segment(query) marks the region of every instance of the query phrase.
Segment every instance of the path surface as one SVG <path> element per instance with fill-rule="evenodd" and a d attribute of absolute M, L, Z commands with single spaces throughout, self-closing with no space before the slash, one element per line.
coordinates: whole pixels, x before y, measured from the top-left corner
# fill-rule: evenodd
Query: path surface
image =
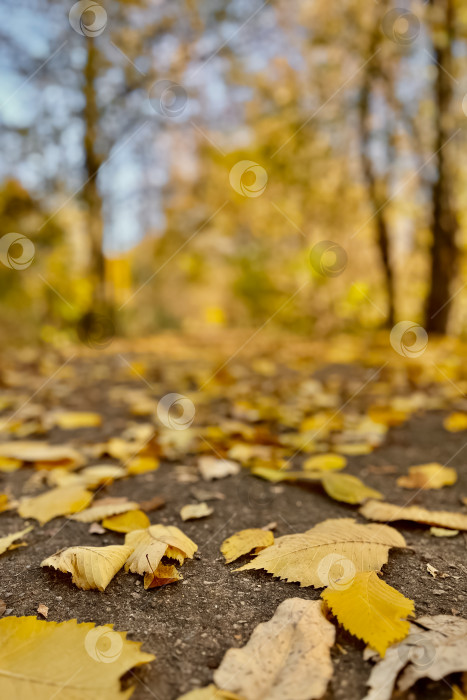
<path fill-rule="evenodd" d="M 414 494 L 396 486 L 396 478 L 414 464 L 438 462 L 456 467 L 460 479 L 454 487 L 418 493 L 412 502 L 433 509 L 465 511 L 459 497 L 467 495 L 466 432 L 448 433 L 441 423 L 452 406 L 463 407 L 461 366 L 445 383 L 427 373 L 428 360 L 411 364 L 379 348 L 367 367 L 357 360 L 362 347 L 324 349 L 324 345 L 272 346 L 270 340 L 237 355 L 200 392 L 196 391 L 244 340 L 240 338 L 212 351 L 192 340 L 158 340 L 135 353 L 133 346 L 123 345 L 75 357 L 43 387 L 44 382 L 60 367 L 66 356 L 20 355 L 4 363 L 2 396 L 18 397 L 18 402 L 0 415 L 7 420 L 37 390 L 36 394 L 10 423 L 28 424 L 35 411 L 40 416 L 58 408 L 99 412 L 103 417 L 103 427 L 70 431 L 51 428 L 41 435 L 28 435 L 26 439 L 41 439 L 83 447 L 120 435 L 131 425 L 152 423 L 161 436 L 155 412 L 135 417 L 130 398 L 141 407 L 143 396 L 154 402 L 170 390 L 189 395 L 198 409 L 192 429 L 200 425 L 213 428 L 192 445 L 180 443 L 186 431 L 176 431 L 172 453 L 165 442 L 160 469 L 113 483 L 98 495 L 124 496 L 140 501 L 156 495 L 166 499 L 165 507 L 149 514 L 151 521 L 179 526 L 200 546 L 197 556 L 183 565 L 183 582 L 144 592 L 141 577 L 120 572 L 104 593 L 78 590 L 67 575 L 40 568 L 42 559 L 63 547 L 80 544 L 105 545 L 122 543 L 122 535 L 110 531 L 100 535 L 89 534 L 89 525 L 57 519 L 35 529 L 28 539 L 30 545 L 1 556 L 1 596 L 13 615 L 34 615 L 39 603 L 49 606 L 49 619 L 112 623 L 157 656 L 156 661 L 136 672 L 135 700 L 175 700 L 181 693 L 209 683 L 227 648 L 245 645 L 257 623 L 270 619 L 281 600 L 294 596 L 318 600 L 320 591 L 282 582 L 263 572 L 231 572 L 235 565 L 226 566 L 218 549 L 222 541 L 237 530 L 277 522 L 276 536 L 303 531 L 328 518 L 353 517 L 365 522 L 354 507 L 331 500 L 319 487 L 261 481 L 243 469 L 239 475 L 212 482 L 202 481 L 193 470 L 176 469 L 177 465 L 195 465 L 199 450 L 226 454 L 228 441 L 212 429 L 233 420 L 252 426 L 255 442 L 269 443 L 303 421 L 303 414 L 364 415 L 371 404 L 396 396 L 411 397 L 418 391 L 436 410 L 412 412 L 405 422 L 389 429 L 382 444 L 369 454 L 348 457 L 347 472 L 358 476 L 392 502 L 404 505 Z M 411 550 L 393 550 L 384 571 L 384 580 L 415 601 L 417 616 L 458 613 L 467 619 L 467 564 L 465 535 L 442 540 L 431 536 L 428 527 L 397 523 Z M 372 664 L 362 661 L 363 644 L 339 627 L 333 652 L 334 674 L 326 698 L 337 700 L 360 700 Z M 226 497 L 210 501 L 215 513 L 206 519 L 182 523 L 178 512 L 183 505 L 196 502 L 196 488 Z M 2 491 L 18 497 L 31 489 L 32 468 L 25 467 L 13 473 L 0 475 Z M 453 695 L 447 683 L 420 682 L 405 697 L 446 700 Z M 12 511 L 0 515 L 1 534 L 24 527 L 24 521 Z M 271 417 L 277 404 L 285 407 L 291 428 Z M 342 429 L 329 434 L 326 427 L 318 438 L 329 448 Z M 427 572 L 427 563 L 449 576 L 435 579 Z M 246 401 L 261 406 L 262 416 L 256 415 Z M 91 463 L 119 463 L 106 457 Z M 304 455 L 294 456 L 294 465 L 300 465 Z"/>

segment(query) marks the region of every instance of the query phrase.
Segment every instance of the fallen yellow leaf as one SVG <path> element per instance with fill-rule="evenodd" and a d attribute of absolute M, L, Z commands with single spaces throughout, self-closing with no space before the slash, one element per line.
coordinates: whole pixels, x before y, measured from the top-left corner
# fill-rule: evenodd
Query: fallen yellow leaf
<path fill-rule="evenodd" d="M 450 432 L 457 432 L 467 430 L 467 413 L 453 412 L 448 417 L 444 419 L 443 424 L 444 428 Z"/>
<path fill-rule="evenodd" d="M 0 457 L 0 472 L 4 472 L 7 473 L 15 471 L 22 466 L 22 461 L 20 460 L 7 457 Z"/>
<path fill-rule="evenodd" d="M 376 490 L 366 486 L 361 480 L 354 476 L 349 474 L 333 473 L 325 473 L 322 477 L 322 484 L 327 494 L 334 499 L 340 501 L 352 504 L 359 504 L 371 498 L 383 499 L 383 495 Z"/>
<path fill-rule="evenodd" d="M 387 648 L 394 643 L 402 640 L 409 634 L 410 624 L 405 618 L 414 614 L 414 602 L 406 597 L 379 578 L 375 571 L 357 573 L 349 583 L 341 588 L 328 588 L 320 595 L 340 623 L 353 634 L 363 640 L 384 657 Z"/>
<path fill-rule="evenodd" d="M 149 456 L 137 456 L 128 463 L 127 468 L 127 473 L 130 475 L 136 475 L 145 473 L 151 471 L 153 471 L 159 468 L 159 461 L 157 458 Z"/>
<path fill-rule="evenodd" d="M 41 566 L 50 566 L 63 572 L 72 574 L 72 582 L 79 588 L 84 590 L 95 589 L 103 591 L 115 575 L 122 567 L 132 552 L 131 547 L 124 545 L 114 545 L 102 547 L 74 546 L 59 551 L 42 561 Z"/>
<path fill-rule="evenodd" d="M 174 559 L 183 564 L 185 557 L 192 558 L 197 550 L 197 545 L 178 528 L 173 526 L 166 526 L 158 524 L 143 530 L 136 530 L 127 534 L 124 542 L 133 550 L 125 565 L 125 570 L 144 575 L 144 587 L 148 588 L 161 561 L 164 556 Z"/>
<path fill-rule="evenodd" d="M 182 507 L 180 511 L 180 516 L 184 521 L 194 519 L 198 519 L 202 518 L 207 517 L 213 513 L 214 509 L 205 502 L 195 504 L 188 504 Z"/>
<path fill-rule="evenodd" d="M 363 516 L 370 520 L 385 522 L 392 522 L 400 520 L 405 520 L 450 529 L 467 531 L 467 515 L 460 513 L 445 511 L 432 511 L 416 506 L 410 506 L 404 507 L 393 504 L 370 500 L 361 507 L 359 511 Z"/>
<path fill-rule="evenodd" d="M 89 522 L 100 521 L 108 517 L 130 511 L 139 509 L 139 504 L 125 499 L 113 499 L 112 503 L 105 500 L 105 502 L 101 503 L 97 501 L 90 507 L 72 516 L 70 519 L 82 522 Z"/>
<path fill-rule="evenodd" d="M 54 417 L 54 421 L 55 425 L 64 430 L 72 430 L 76 429 L 101 426 L 102 422 L 102 418 L 100 414 L 89 412 L 73 412 L 63 412 L 57 413 Z"/>
<path fill-rule="evenodd" d="M 263 530 L 259 528 L 253 528 L 240 531 L 225 539 L 221 546 L 220 551 L 224 556 L 227 564 L 250 552 L 254 549 L 258 551 L 274 544 L 274 536 L 272 532 L 267 530 Z"/>
<path fill-rule="evenodd" d="M 347 461 L 345 457 L 341 455 L 332 453 L 327 453 L 325 454 L 314 455 L 305 460 L 303 464 L 303 469 L 314 471 L 330 471 L 343 469 L 346 465 Z"/>
<path fill-rule="evenodd" d="M 72 485 L 70 486 L 57 487 L 38 496 L 25 498 L 21 499 L 18 509 L 20 516 L 24 518 L 33 518 L 39 521 L 41 525 L 51 520 L 56 517 L 66 515 L 80 511 L 87 507 L 92 500 L 93 494 L 80 485 Z"/>
<path fill-rule="evenodd" d="M 457 480 L 457 473 L 454 468 L 446 467 L 438 463 L 430 463 L 409 467 L 409 476 L 402 476 L 397 479 L 397 485 L 404 488 L 418 488 L 423 490 L 434 489 L 439 489 L 445 486 L 454 484 Z"/>
<path fill-rule="evenodd" d="M 102 522 L 102 526 L 106 528 L 117 532 L 128 533 L 137 530 L 148 528 L 150 525 L 150 520 L 144 512 L 140 510 L 132 510 L 125 513 L 118 514 L 104 519 Z"/>
<path fill-rule="evenodd" d="M 0 457 L 21 461 L 21 462 L 38 463 L 44 468 L 52 468 L 56 466 L 61 466 L 72 469 L 76 468 L 83 465 L 85 461 L 82 455 L 71 447 L 59 445 L 49 445 L 48 443 L 39 441 L 14 441 L 0 445 Z"/>
<path fill-rule="evenodd" d="M 140 650 L 141 643 L 126 640 L 126 632 L 116 632 L 111 625 L 97 626 L 93 623 L 77 623 L 76 619 L 59 623 L 38 619 L 34 617 L 8 617 L 0 619 L 0 694 L 2 698 L 33 698 L 37 700 L 49 700 L 58 689 L 61 700 L 127 700 L 133 689 L 121 690 L 120 678 L 132 668 L 152 661 L 155 657 Z"/>
<path fill-rule="evenodd" d="M 22 538 L 34 528 L 31 526 L 19 531 L 18 531 L 9 535 L 4 536 L 0 538 L 0 555 L 7 551 L 16 540 Z"/>
<path fill-rule="evenodd" d="M 330 581 L 342 575 L 347 579 L 358 572 L 374 570 L 379 570 L 388 560 L 389 549 L 393 547 L 405 547 L 406 543 L 401 534 L 387 525 L 372 526 L 357 524 L 354 519 L 328 519 L 302 534 L 287 535 L 276 539 L 273 545 L 259 552 L 255 559 L 237 570 L 264 569 L 269 573 L 291 582 L 298 582 L 303 586 L 313 586 L 318 588 L 330 585 Z M 343 574 L 335 571 L 342 568 Z"/>

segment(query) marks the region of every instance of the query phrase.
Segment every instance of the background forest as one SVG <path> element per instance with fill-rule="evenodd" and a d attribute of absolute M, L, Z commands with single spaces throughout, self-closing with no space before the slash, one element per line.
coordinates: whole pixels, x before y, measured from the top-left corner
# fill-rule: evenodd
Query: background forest
<path fill-rule="evenodd" d="M 201 331 L 210 327 L 276 327 L 319 336 L 340 330 L 374 329 L 410 318 L 430 332 L 466 335 L 467 313 L 465 282 L 467 86 L 467 5 L 460 0 L 399 1 L 249 0 L 123 0 L 69 3 L 58 0 L 4 0 L 1 5 L 0 162 L 0 295 L 3 339 L 61 344 L 75 339 L 83 325 L 99 322 L 127 335 L 143 335 L 166 329 Z"/>

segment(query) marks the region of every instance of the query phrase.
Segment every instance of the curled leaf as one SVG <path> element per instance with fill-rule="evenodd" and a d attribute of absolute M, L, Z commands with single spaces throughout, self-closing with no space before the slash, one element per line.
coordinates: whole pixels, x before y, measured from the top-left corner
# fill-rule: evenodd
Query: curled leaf
<path fill-rule="evenodd" d="M 84 590 L 95 589 L 104 591 L 107 586 L 115 575 L 121 568 L 131 553 L 131 547 L 124 545 L 111 545 L 113 546 L 99 547 L 77 546 L 63 549 L 42 561 L 41 566 L 50 566 L 63 572 L 72 574 L 72 582 L 79 588 Z"/>

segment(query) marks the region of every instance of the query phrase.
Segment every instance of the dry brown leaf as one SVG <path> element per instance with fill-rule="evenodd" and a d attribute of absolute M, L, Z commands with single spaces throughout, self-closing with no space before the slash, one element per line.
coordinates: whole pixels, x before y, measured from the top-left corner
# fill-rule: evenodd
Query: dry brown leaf
<path fill-rule="evenodd" d="M 48 610 L 49 610 L 48 606 L 45 605 L 41 603 L 42 604 L 39 604 L 37 609 L 37 613 L 41 615 L 45 618 L 47 619 L 48 615 Z"/>
<path fill-rule="evenodd" d="M 370 520 L 385 522 L 403 521 L 403 520 L 450 529 L 467 531 L 467 515 L 460 513 L 445 511 L 430 511 L 424 508 L 417 506 L 398 506 L 393 504 L 370 500 L 361 507 L 359 511 L 363 516 Z"/>
<path fill-rule="evenodd" d="M 397 690 L 402 691 L 408 690 L 418 679 L 425 677 L 437 681 L 454 672 L 467 671 L 467 620 L 458 617 L 446 615 L 439 615 L 432 617 L 422 617 L 413 622 L 410 627 L 410 634 L 399 644 L 388 649 L 385 658 L 377 662 L 371 673 L 368 683 L 370 690 L 364 700 L 388 700 L 392 698 L 397 678 Z"/>
<path fill-rule="evenodd" d="M 56 517 L 67 515 L 81 511 L 87 507 L 92 501 L 93 494 L 80 485 L 73 485 L 69 486 L 58 487 L 37 496 L 21 499 L 18 509 L 20 516 L 24 518 L 33 518 L 39 521 L 41 525 L 51 520 Z"/>
<path fill-rule="evenodd" d="M 122 567 L 132 552 L 131 547 L 124 545 L 114 545 L 102 547 L 76 546 L 63 549 L 59 551 L 42 561 L 41 566 L 50 566 L 63 572 L 72 574 L 72 582 L 79 588 L 84 590 L 95 589 L 104 591 L 107 586 L 115 575 Z"/>
<path fill-rule="evenodd" d="M 165 505 L 165 500 L 160 497 L 156 496 L 152 498 L 139 503 L 140 507 L 142 511 L 149 512 L 159 509 Z"/>
<path fill-rule="evenodd" d="M 160 563 L 154 572 L 146 573 L 144 577 L 144 585 L 145 589 L 159 587 L 182 580 L 184 578 L 179 572 L 174 565 L 165 565 Z"/>
<path fill-rule="evenodd" d="M 337 578 L 341 577 L 343 571 L 345 577 L 350 577 L 359 572 L 373 570 L 378 571 L 388 560 L 389 548 L 406 546 L 405 540 L 399 532 L 386 525 L 363 525 L 356 523 L 354 519 L 328 519 L 302 534 L 287 535 L 276 539 L 273 545 L 261 551 L 254 560 L 236 570 L 261 569 L 290 582 L 300 582 L 301 586 L 327 587 Z"/>
<path fill-rule="evenodd" d="M 323 696 L 333 672 L 330 651 L 335 639 L 335 630 L 332 624 L 323 616 L 321 601 L 309 601 L 297 598 L 292 598 L 281 602 L 272 619 L 256 627 L 248 643 L 242 648 L 228 650 L 214 676 L 214 681 L 219 688 L 238 694 L 248 700 L 312 700 Z"/>
<path fill-rule="evenodd" d="M 256 549 L 256 553 L 265 548 L 274 544 L 274 536 L 271 531 L 258 528 L 252 528 L 240 531 L 232 535 L 228 538 L 224 540 L 220 548 L 221 552 L 224 556 L 227 564 Z"/>
<path fill-rule="evenodd" d="M 125 542 L 132 550 L 125 565 L 125 570 L 145 576 L 145 588 L 149 585 L 164 556 L 175 559 L 182 565 L 186 557 L 193 558 L 198 546 L 178 528 L 173 526 L 153 525 L 145 530 L 138 530 L 128 533 L 125 538 Z"/>
<path fill-rule="evenodd" d="M 195 519 L 199 519 L 207 517 L 213 513 L 214 509 L 206 503 L 202 502 L 197 504 L 188 504 L 182 507 L 180 511 L 180 516 L 184 522 L 185 521 Z"/>

